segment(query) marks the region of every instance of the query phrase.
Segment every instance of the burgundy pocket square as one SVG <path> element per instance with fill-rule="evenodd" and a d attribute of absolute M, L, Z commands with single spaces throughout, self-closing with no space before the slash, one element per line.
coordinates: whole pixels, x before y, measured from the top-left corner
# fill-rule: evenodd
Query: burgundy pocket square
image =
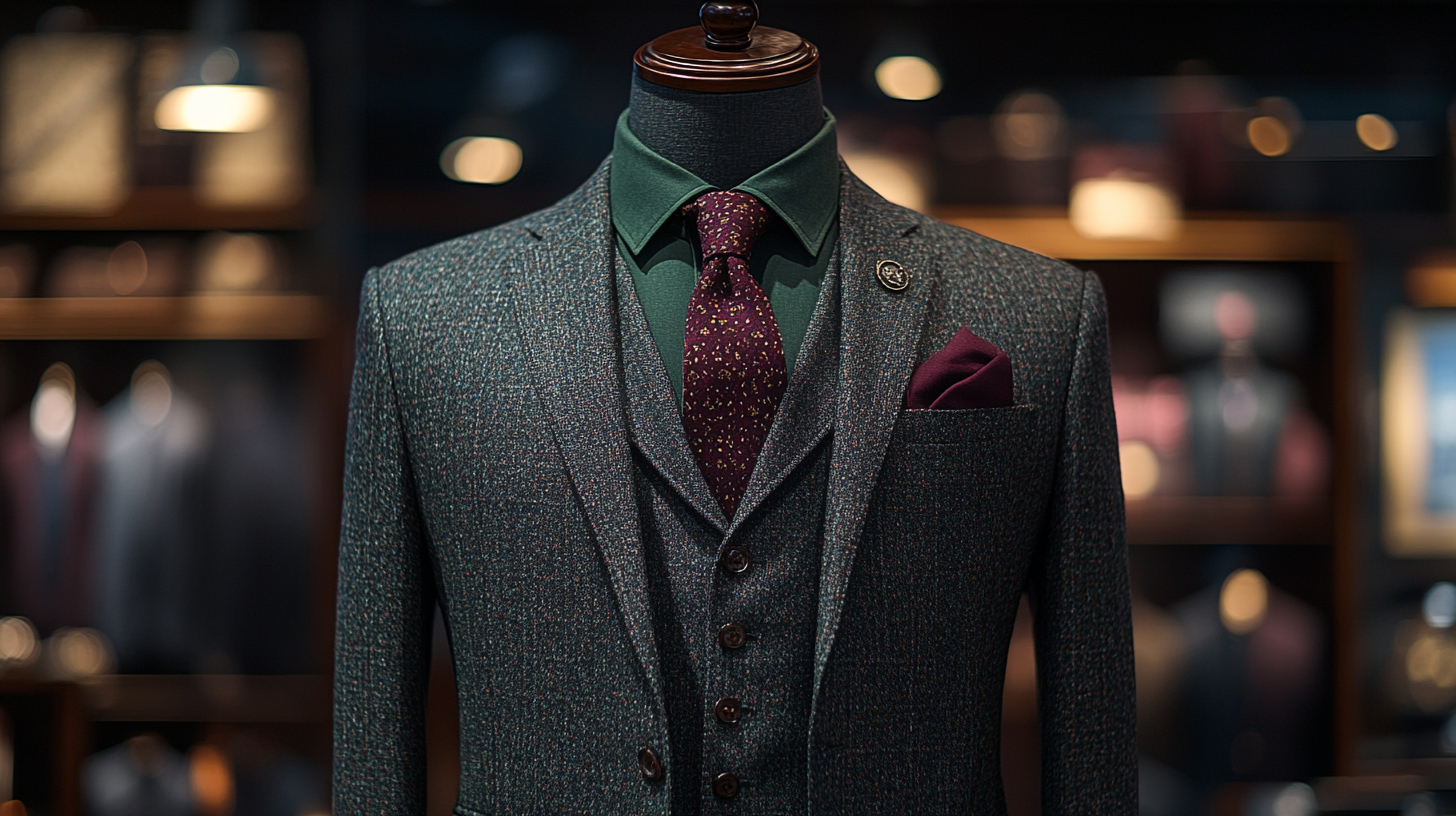
<path fill-rule="evenodd" d="M 932 355 L 919 366 L 911 376 L 906 406 L 908 410 L 956 410 L 1009 407 L 1013 404 L 1012 365 L 1006 353 L 963 327 L 944 348 Z"/>

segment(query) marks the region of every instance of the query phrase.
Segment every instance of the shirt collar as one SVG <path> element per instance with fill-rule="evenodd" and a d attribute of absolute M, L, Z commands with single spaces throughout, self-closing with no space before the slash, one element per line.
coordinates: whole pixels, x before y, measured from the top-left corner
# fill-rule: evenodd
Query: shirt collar
<path fill-rule="evenodd" d="M 609 183 L 612 223 L 631 251 L 636 254 L 680 207 L 714 188 L 689 171 L 664 158 L 643 144 L 628 128 L 628 112 L 624 111 L 617 122 Z M 755 195 L 784 220 L 808 252 L 817 256 L 837 213 L 840 185 L 835 120 L 826 109 L 824 125 L 816 135 L 792 153 L 732 189 Z"/>

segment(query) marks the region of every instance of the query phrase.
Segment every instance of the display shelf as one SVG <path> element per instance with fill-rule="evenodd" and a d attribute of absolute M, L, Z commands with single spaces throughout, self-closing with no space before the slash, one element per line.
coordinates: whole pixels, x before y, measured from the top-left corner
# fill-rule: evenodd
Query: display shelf
<path fill-rule="evenodd" d="M 0 340 L 193 340 L 310 339 L 323 336 L 327 332 L 329 312 L 324 298 L 300 294 L 277 294 L 269 295 L 215 295 L 178 297 L 0 298 Z"/>
<path fill-rule="evenodd" d="M 1346 229 L 1340 222 L 1326 220 L 1284 219 L 1242 214 L 1203 214 L 1183 220 L 1175 237 L 1167 241 L 1090 239 L 1076 231 L 1063 209 L 1008 210 L 943 209 L 933 213 L 937 218 L 997 240 L 1056 258 L 1085 261 L 1106 260 L 1154 260 L 1267 262 L 1342 261 L 1350 255 Z"/>
<path fill-rule="evenodd" d="M 89 718 L 93 721 L 240 723 L 326 723 L 331 715 L 331 683 L 328 677 L 321 675 L 215 675 L 106 675 L 88 679 L 80 684 L 83 702 Z"/>
<path fill-rule="evenodd" d="M 1262 497 L 1159 497 L 1130 499 L 1126 502 L 1127 541 L 1135 545 L 1168 544 L 1209 545 L 1226 544 L 1271 545 L 1330 545 L 1334 539 L 1330 502 L 1325 499 L 1278 499 Z"/>
<path fill-rule="evenodd" d="M 311 196 L 304 196 L 294 203 L 284 206 L 256 207 L 222 207 L 209 204 L 199 199 L 193 188 L 187 187 L 136 188 L 125 203 L 113 212 L 92 215 L 69 213 L 42 214 L 38 213 L 0 212 L 0 231 L 96 230 L 119 231 L 137 230 L 156 231 L 228 230 L 300 230 L 312 226 L 314 209 Z"/>

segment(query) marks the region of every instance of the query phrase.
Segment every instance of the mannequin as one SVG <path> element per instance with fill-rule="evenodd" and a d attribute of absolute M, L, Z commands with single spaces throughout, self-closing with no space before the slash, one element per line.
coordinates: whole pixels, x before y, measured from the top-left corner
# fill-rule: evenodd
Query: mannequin
<path fill-rule="evenodd" d="M 640 48 L 636 55 L 630 102 L 629 127 L 650 149 L 719 189 L 729 189 L 799 148 L 821 129 L 824 118 L 817 48 L 789 32 L 757 26 L 758 10 L 753 2 L 708 2 L 700 10 L 701 26 L 673 31 Z"/>
<path fill-rule="evenodd" d="M 794 151 L 819 131 L 824 121 L 821 85 L 817 76 L 786 88 L 732 93 L 703 93 L 661 86 L 634 75 L 631 87 L 629 125 L 633 133 L 657 154 L 692 172 L 717 189 L 729 189 Z"/>
<path fill-rule="evenodd" d="M 670 32 L 637 50 L 630 109 L 619 121 L 611 159 L 575 193 L 542 212 L 407 256 L 369 273 L 362 293 L 340 550 L 335 699 L 335 814 L 419 812 L 425 787 L 424 714 L 433 609 L 438 602 L 450 640 L 459 703 L 461 772 L 456 812 L 737 813 L 1004 812 L 999 727 L 1007 647 L 1023 592 L 1032 599 L 1040 693 L 1043 805 L 1047 812 L 1132 815 L 1136 810 L 1132 636 L 1103 298 L 1095 276 L 891 205 L 842 168 L 817 78 L 818 50 L 794 34 L 757 26 L 753 3 L 707 3 L 699 27 Z M 705 432 L 672 375 L 674 353 L 702 401 L 705 381 L 721 389 L 710 408 L 770 420 L 748 455 L 736 440 Z M 738 363 L 770 343 L 709 359 L 701 349 L 727 336 L 765 340 L 770 310 L 783 340 L 783 370 Z M 746 482 L 726 501 L 703 471 L 705 437 Z M 726 393 L 737 384 L 785 389 L 775 406 Z"/>

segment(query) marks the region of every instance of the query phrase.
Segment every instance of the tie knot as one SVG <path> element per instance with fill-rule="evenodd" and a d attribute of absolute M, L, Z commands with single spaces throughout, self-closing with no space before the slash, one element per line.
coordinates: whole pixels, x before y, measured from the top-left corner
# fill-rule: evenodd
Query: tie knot
<path fill-rule="evenodd" d="M 762 234 L 769 221 L 769 211 L 761 201 L 749 194 L 735 191 L 718 191 L 703 194 L 683 208 L 683 212 L 694 221 L 699 238 L 703 260 L 722 254 L 736 255 L 747 259 L 754 243 Z"/>

